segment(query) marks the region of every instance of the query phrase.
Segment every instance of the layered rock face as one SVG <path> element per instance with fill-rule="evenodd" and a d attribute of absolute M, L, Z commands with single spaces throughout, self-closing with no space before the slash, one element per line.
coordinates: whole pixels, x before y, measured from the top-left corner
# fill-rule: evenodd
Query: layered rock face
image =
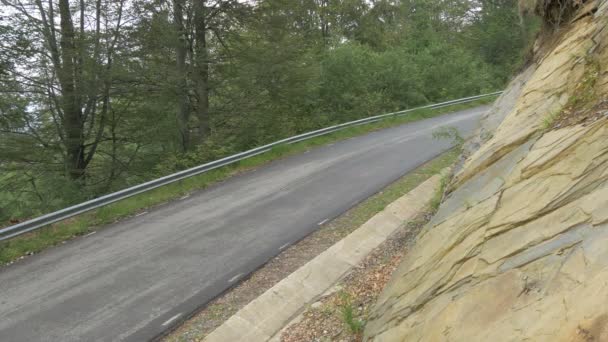
<path fill-rule="evenodd" d="M 608 0 L 583 2 L 578 11 L 547 43 L 545 52 L 515 80 L 486 117 L 480 136 L 468 148 L 479 147 L 467 159 L 452 181 L 450 193 L 399 268 L 377 303 L 365 331 L 366 341 L 608 341 L 608 100 Z"/>

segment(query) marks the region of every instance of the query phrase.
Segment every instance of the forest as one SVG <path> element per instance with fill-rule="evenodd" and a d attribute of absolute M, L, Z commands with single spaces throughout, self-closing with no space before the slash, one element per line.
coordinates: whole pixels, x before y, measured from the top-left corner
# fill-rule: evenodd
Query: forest
<path fill-rule="evenodd" d="M 0 224 L 38 215 L 295 134 L 367 116 L 503 89 L 513 72 L 524 65 L 538 25 L 534 18 L 521 15 L 515 0 L 105 0 L 0 0 Z"/>

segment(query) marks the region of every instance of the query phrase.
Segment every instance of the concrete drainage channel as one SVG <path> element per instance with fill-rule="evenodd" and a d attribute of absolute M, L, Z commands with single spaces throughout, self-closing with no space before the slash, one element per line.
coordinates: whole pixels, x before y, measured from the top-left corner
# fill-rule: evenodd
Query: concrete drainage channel
<path fill-rule="evenodd" d="M 412 219 L 428 205 L 440 184 L 441 175 L 435 175 L 389 205 L 385 209 L 374 216 L 360 227 L 278 283 L 244 307 L 206 337 L 204 342 L 265 341 L 279 341 L 281 331 L 308 306 L 330 289 L 373 250 L 385 241 L 408 221 Z M 445 169 L 442 174 L 448 173 Z"/>

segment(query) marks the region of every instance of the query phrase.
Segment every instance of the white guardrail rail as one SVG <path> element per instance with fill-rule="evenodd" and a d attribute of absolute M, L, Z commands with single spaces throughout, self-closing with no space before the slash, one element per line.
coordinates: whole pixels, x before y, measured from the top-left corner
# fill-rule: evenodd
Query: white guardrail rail
<path fill-rule="evenodd" d="M 457 104 L 472 102 L 483 98 L 500 95 L 502 91 L 490 93 L 443 102 L 365 118 L 332 126 L 287 138 L 262 146 L 188 169 L 137 185 L 112 193 L 32 219 L 0 229 L 0 241 L 6 240 L 25 233 L 41 228 L 48 225 L 121 200 L 187 178 L 258 155 L 266 152 L 279 145 L 290 144 L 327 134 L 352 126 L 375 122 L 386 118 L 398 116 L 422 109 L 435 109 Z"/>

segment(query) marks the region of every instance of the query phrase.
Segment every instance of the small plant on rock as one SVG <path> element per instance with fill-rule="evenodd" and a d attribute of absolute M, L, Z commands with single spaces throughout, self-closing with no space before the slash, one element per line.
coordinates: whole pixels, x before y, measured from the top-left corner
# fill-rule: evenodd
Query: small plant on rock
<path fill-rule="evenodd" d="M 557 110 L 549 113 L 543 118 L 542 127 L 544 131 L 551 129 L 554 125 L 556 121 L 560 116 L 561 112 L 561 110 Z"/>
<path fill-rule="evenodd" d="M 439 140 L 446 140 L 450 141 L 453 145 L 457 146 L 461 146 L 464 142 L 464 138 L 460 134 L 457 128 L 452 126 L 445 126 L 433 131 L 432 135 L 434 139 Z"/>
<path fill-rule="evenodd" d="M 430 202 L 430 207 L 433 212 L 437 211 L 443 199 L 444 193 L 446 188 L 448 184 L 448 180 L 446 176 L 442 176 L 440 180 L 440 185 L 437 189 Z"/>
<path fill-rule="evenodd" d="M 365 325 L 365 323 L 363 320 L 355 318 L 354 308 L 350 297 L 347 293 L 343 292 L 341 294 L 342 303 L 341 308 L 342 313 L 342 317 L 352 334 L 358 334 L 362 332 Z"/>

